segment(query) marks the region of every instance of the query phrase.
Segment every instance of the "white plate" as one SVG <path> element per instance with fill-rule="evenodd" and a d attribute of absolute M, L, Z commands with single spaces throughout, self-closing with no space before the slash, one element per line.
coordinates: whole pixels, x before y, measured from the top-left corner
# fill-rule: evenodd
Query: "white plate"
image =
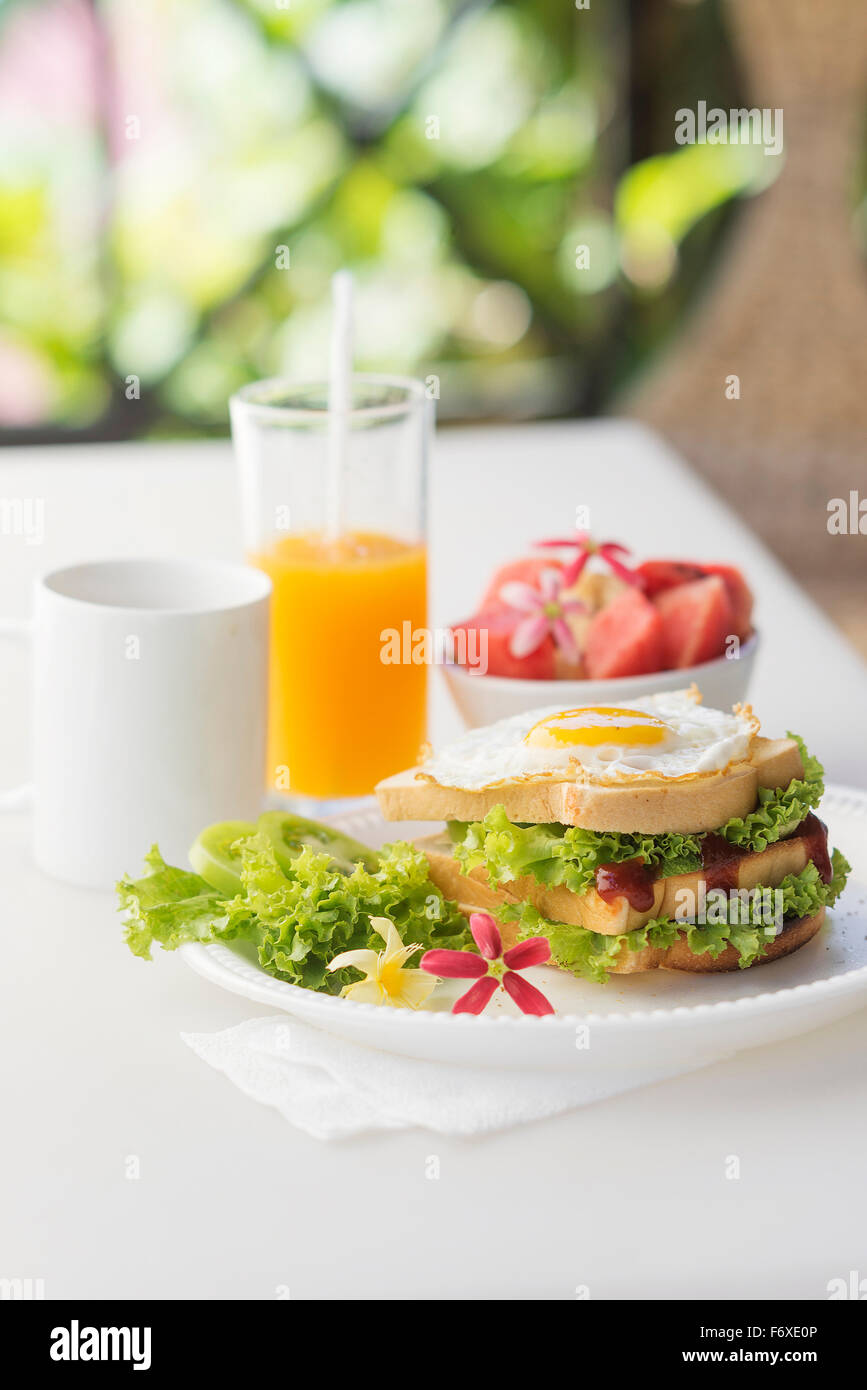
<path fill-rule="evenodd" d="M 744 971 L 705 975 L 663 971 L 612 978 L 606 985 L 594 985 L 545 966 L 526 973 L 552 1001 L 558 1014 L 541 1019 L 523 1016 L 501 991 L 483 1016 L 451 1015 L 450 1003 L 466 982 L 447 982 L 438 988 L 433 1007 L 419 1012 L 380 1008 L 313 992 L 275 979 L 259 968 L 248 949 L 216 944 L 187 944 L 180 949 L 186 961 L 198 973 L 231 992 L 284 1011 L 336 1035 L 377 1048 L 413 1057 L 470 1064 L 554 1069 L 579 1067 L 600 1072 L 683 1070 L 685 1048 L 694 1068 L 744 1049 L 794 1036 L 845 1016 L 867 1002 L 867 793 L 831 786 L 819 810 L 829 826 L 831 843 L 844 851 L 854 868 L 848 887 L 816 937 L 792 956 Z M 430 832 L 430 825 L 384 822 L 375 805 L 335 818 L 335 826 L 373 845 Z"/>

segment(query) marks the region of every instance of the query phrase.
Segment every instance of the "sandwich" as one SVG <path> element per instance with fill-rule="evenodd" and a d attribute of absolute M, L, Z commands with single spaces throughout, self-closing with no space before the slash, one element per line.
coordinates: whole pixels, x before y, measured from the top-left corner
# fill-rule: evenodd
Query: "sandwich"
<path fill-rule="evenodd" d="M 498 919 L 506 946 L 536 935 L 549 938 L 553 965 L 600 984 L 610 975 L 665 969 L 703 973 L 747 968 L 786 956 L 815 938 L 851 867 L 839 850 L 829 851 L 826 826 L 815 813 L 824 791 L 821 766 L 797 736 L 766 738 L 750 706 L 737 704 L 730 713 L 706 707 L 696 686 L 607 707 L 536 709 L 469 732 L 421 765 L 381 781 L 375 791 L 386 820 L 446 821 L 445 828 L 417 842 L 427 857 L 433 883 L 466 914 L 485 910 Z"/>

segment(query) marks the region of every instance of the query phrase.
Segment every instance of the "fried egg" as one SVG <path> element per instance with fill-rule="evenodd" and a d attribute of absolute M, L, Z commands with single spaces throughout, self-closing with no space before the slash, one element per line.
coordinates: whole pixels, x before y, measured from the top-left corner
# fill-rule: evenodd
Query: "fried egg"
<path fill-rule="evenodd" d="M 695 687 L 638 699 L 628 704 L 565 709 L 550 707 L 527 712 L 469 732 L 424 764 L 421 773 L 444 786 L 478 791 L 507 781 L 551 778 L 606 783 L 647 778 L 686 779 L 726 769 L 730 764 L 747 759 L 759 724 L 748 707 L 736 706 L 731 713 L 704 707 Z"/>

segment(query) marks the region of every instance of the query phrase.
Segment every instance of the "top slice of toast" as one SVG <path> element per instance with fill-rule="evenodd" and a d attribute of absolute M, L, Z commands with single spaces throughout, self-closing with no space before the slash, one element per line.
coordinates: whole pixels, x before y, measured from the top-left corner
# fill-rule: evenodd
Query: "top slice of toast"
<path fill-rule="evenodd" d="M 803 776 L 803 763 L 795 740 L 755 737 L 749 761 L 734 764 L 725 771 L 681 780 L 646 778 L 632 782 L 605 785 L 554 779 L 507 782 L 481 790 L 454 789 L 426 779 L 419 766 L 397 774 L 377 784 L 376 795 L 386 820 L 481 820 L 494 806 L 502 805 L 510 821 L 533 824 L 557 822 L 598 831 L 652 834 L 669 832 L 698 833 L 714 830 L 733 817 L 745 816 L 756 808 L 759 787 L 777 788 Z"/>

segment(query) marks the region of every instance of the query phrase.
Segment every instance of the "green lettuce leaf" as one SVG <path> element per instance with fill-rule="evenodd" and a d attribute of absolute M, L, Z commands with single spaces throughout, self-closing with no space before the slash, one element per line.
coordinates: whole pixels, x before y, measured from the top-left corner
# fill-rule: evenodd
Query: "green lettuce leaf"
<path fill-rule="evenodd" d="M 394 922 L 406 944 L 417 943 L 425 950 L 436 946 L 458 949 L 470 940 L 466 922 L 455 904 L 448 902 L 430 881 L 426 857 L 407 843 L 395 843 L 382 849 L 379 868 L 372 873 L 359 862 L 350 875 L 335 870 L 329 856 L 305 847 L 293 861 L 291 875 L 284 874 L 277 862 L 271 842 L 259 833 L 245 840 L 241 847 L 243 893 L 229 905 L 229 913 L 252 911 L 262 933 L 258 957 L 266 971 L 309 988 L 335 993 L 358 976 L 349 969 L 328 974 L 327 963 L 339 952 L 383 944 L 369 921 L 373 916 L 385 916 Z"/>
<path fill-rule="evenodd" d="M 548 887 L 563 885 L 579 895 L 594 886 L 596 869 L 601 865 L 640 857 L 660 878 L 696 872 L 701 866 L 701 836 L 670 833 L 655 836 L 592 831 L 556 823 L 536 825 L 513 824 L 498 804 L 480 822 L 450 822 L 448 827 L 454 846 L 454 854 L 465 873 L 484 865 L 493 884 L 507 883 L 528 875 Z M 759 789 L 757 809 L 746 817 L 728 820 L 716 833 L 741 848 L 758 853 L 795 830 L 820 801 L 824 791 L 822 767 L 797 735 L 789 734 L 799 745 L 804 766 L 804 779 L 793 779 L 785 788 Z"/>
<path fill-rule="evenodd" d="M 850 867 L 839 850 L 832 851 L 833 878 L 829 884 L 823 884 L 815 864 L 809 863 L 800 873 L 786 876 L 777 889 L 760 886 L 751 891 L 714 898 L 709 893 L 705 923 L 692 924 L 670 918 L 651 919 L 644 926 L 616 936 L 608 936 L 569 924 L 547 921 L 529 902 L 507 905 L 499 911 L 501 921 L 518 923 L 518 937 L 548 936 L 554 962 L 578 976 L 597 983 L 605 982 L 622 949 L 636 952 L 648 946 L 669 948 L 680 934 L 685 934 L 690 948 L 696 954 L 710 953 L 714 959 L 730 944 L 738 951 L 740 968 L 746 968 L 764 953 L 777 932 L 769 917 L 778 908 L 782 921 L 795 921 L 835 902 L 844 886 Z"/>
<path fill-rule="evenodd" d="M 576 975 L 595 983 L 605 984 L 622 948 L 637 951 L 649 945 L 663 947 L 671 946 L 683 929 L 680 925 L 661 919 L 619 936 L 608 936 L 573 925 L 548 921 L 528 902 L 506 905 L 499 911 L 500 921 L 517 923 L 519 940 L 534 936 L 548 937 L 554 963 Z"/>
<path fill-rule="evenodd" d="M 184 942 L 214 940 L 245 934 L 246 926 L 237 916 L 230 926 L 224 898 L 196 873 L 167 865 L 155 844 L 144 858 L 149 872 L 137 881 L 125 876 L 116 886 L 120 909 L 125 913 L 124 932 L 126 942 L 133 954 L 150 960 L 152 944 L 156 944 L 167 950 L 175 949 Z"/>
<path fill-rule="evenodd" d="M 449 822 L 449 830 L 454 846 L 454 854 L 466 874 L 479 865 L 485 865 L 492 883 L 503 884 L 528 875 L 547 886 L 563 885 L 579 895 L 594 886 L 596 869 L 600 865 L 639 857 L 656 868 L 660 877 L 693 872 L 701 866 L 699 837 L 674 833 L 655 836 L 593 831 L 559 824 L 522 825 L 510 822 L 501 804 L 492 808 L 481 822 Z"/>
<path fill-rule="evenodd" d="M 826 903 L 831 906 L 836 902 L 846 885 L 847 880 L 851 870 L 851 865 L 839 849 L 833 849 L 831 855 L 832 878 L 825 889 L 826 895 Z"/>
<path fill-rule="evenodd" d="M 824 793 L 823 768 L 816 758 L 809 754 L 802 739 L 796 735 L 789 733 L 799 746 L 804 767 L 804 778 L 792 780 L 785 788 L 759 788 L 757 809 L 743 818 L 732 818 L 717 832 L 729 842 L 754 852 L 761 852 L 771 844 L 793 833 L 811 811 L 817 807 Z"/>
<path fill-rule="evenodd" d="M 467 925 L 456 904 L 447 901 L 429 879 L 426 856 L 408 844 L 398 842 L 382 849 L 375 872 L 359 863 L 349 875 L 337 870 L 329 854 L 303 848 L 285 873 L 278 863 L 272 839 L 260 832 L 240 840 L 242 892 L 227 899 L 194 873 L 166 865 L 155 846 L 146 859 L 150 872 L 137 881 L 126 878 L 117 885 L 120 905 L 126 914 L 125 938 L 133 953 L 148 959 L 153 943 L 170 950 L 188 941 L 247 940 L 256 946 L 262 967 L 272 974 L 310 988 L 335 993 L 358 975 L 348 969 L 328 974 L 326 964 L 340 951 L 371 946 L 381 950 L 382 940 L 371 926 L 370 917 L 385 916 L 394 921 L 405 943 L 459 949 L 470 941 Z"/>

